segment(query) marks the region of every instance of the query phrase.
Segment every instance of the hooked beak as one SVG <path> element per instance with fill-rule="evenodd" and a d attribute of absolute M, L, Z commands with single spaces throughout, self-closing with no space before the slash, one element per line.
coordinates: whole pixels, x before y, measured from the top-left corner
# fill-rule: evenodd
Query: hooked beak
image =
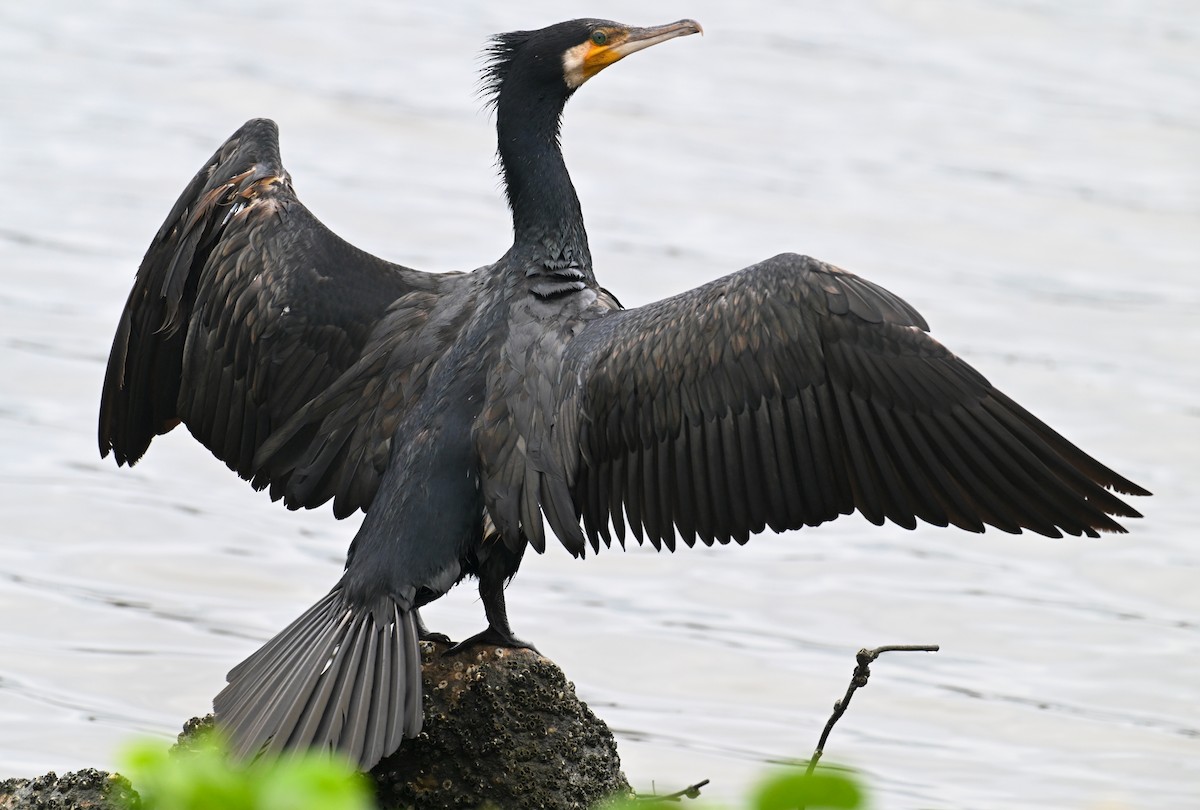
<path fill-rule="evenodd" d="M 640 28 L 615 28 L 604 31 L 608 40 L 601 45 L 589 40 L 583 47 L 584 52 L 577 55 L 578 60 L 573 70 L 568 66 L 568 77 L 575 82 L 572 87 L 576 87 L 605 68 L 630 54 L 677 37 L 704 33 L 701 25 L 694 20 L 685 19 L 664 25 Z"/>

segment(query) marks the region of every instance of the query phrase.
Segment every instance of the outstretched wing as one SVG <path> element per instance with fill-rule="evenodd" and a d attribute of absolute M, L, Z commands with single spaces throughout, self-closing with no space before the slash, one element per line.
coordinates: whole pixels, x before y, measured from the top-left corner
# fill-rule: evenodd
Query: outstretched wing
<path fill-rule="evenodd" d="M 112 346 L 100 405 L 99 442 L 102 457 L 112 452 L 118 464 L 133 464 L 141 458 L 153 438 L 183 421 L 194 436 L 232 469 L 259 488 L 271 483 L 273 496 L 287 498 L 290 506 L 315 506 L 338 495 L 338 513 L 346 514 L 369 503 L 379 472 L 350 458 L 361 446 L 342 447 L 342 455 L 324 460 L 331 472 L 326 486 L 306 488 L 302 498 L 288 490 L 290 469 L 255 463 L 256 452 L 270 434 L 367 354 L 399 357 L 407 340 L 421 332 L 443 291 L 458 281 L 462 274 L 431 275 L 382 261 L 350 245 L 323 226 L 298 200 L 279 156 L 277 126 L 270 120 L 249 120 L 225 142 L 183 192 L 146 253 L 123 312 Z M 389 441 L 397 410 L 379 408 L 378 392 L 357 392 L 366 423 L 358 442 Z"/>
<path fill-rule="evenodd" d="M 981 532 L 986 524 L 1014 533 L 1026 529 L 1052 536 L 1125 531 L 1111 516 L 1140 516 L 1105 488 L 1141 495 L 1149 493 L 1094 460 L 995 388 L 985 378 L 926 334 L 927 324 L 910 305 L 876 285 L 808 257 L 781 255 L 679 296 L 633 310 L 612 312 L 586 326 L 566 351 L 551 471 L 542 475 L 540 500 L 551 526 L 570 550 L 582 552 L 585 540 L 572 516 L 580 516 L 594 548 L 610 541 L 610 520 L 623 543 L 625 521 L 637 537 L 674 548 L 675 529 L 687 544 L 741 541 L 768 526 L 777 531 L 815 525 L 857 510 L 877 525 L 887 520 L 912 529 L 918 520 Z"/>

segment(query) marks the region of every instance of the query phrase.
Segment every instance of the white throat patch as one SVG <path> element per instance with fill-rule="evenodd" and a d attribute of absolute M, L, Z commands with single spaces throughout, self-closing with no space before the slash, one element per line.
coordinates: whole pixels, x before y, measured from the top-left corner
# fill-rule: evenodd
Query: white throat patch
<path fill-rule="evenodd" d="M 566 84 L 571 90 L 575 90 L 587 80 L 583 70 L 586 57 L 590 53 L 592 46 L 590 42 L 586 41 L 565 51 L 563 55 L 563 73 Z"/>

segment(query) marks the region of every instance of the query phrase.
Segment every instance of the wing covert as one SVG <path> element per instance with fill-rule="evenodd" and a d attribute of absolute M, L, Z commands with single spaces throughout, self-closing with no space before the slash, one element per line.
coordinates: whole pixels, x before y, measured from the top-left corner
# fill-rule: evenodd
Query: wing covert
<path fill-rule="evenodd" d="M 280 159 L 276 124 L 264 118 L 248 121 L 223 144 L 185 189 L 156 235 L 141 264 L 113 341 L 100 406 L 99 439 L 101 456 L 112 452 L 118 464 L 133 464 L 141 458 L 153 438 L 183 421 L 196 438 L 242 477 L 286 495 L 288 470 L 255 464 L 256 453 L 270 434 L 359 361 L 395 301 L 409 296 L 408 313 L 432 305 L 457 274 L 428 274 L 385 262 L 346 243 L 320 223 L 298 199 Z M 393 319 L 386 327 L 391 344 L 404 342 L 403 325 Z M 322 500 L 290 499 L 291 506 L 317 506 Z M 418 312 L 406 322 L 416 330 L 425 320 Z M 351 500 L 365 507 L 361 493 Z M 322 490 L 325 499 L 336 493 Z"/>
<path fill-rule="evenodd" d="M 856 510 L 878 525 L 888 520 L 910 529 L 919 520 L 981 532 L 986 524 L 1014 533 L 1026 529 L 1052 536 L 1124 530 L 1110 515 L 1135 517 L 1139 514 L 1108 491 L 1149 494 L 1094 460 L 993 387 L 984 377 L 929 336 L 925 321 L 907 302 L 863 279 L 808 257 L 785 254 L 675 297 L 633 310 L 611 312 L 586 325 L 565 354 L 555 442 L 558 469 L 543 476 L 542 501 L 557 500 L 545 513 L 568 549 L 584 545 L 579 526 L 552 515 L 577 514 L 594 548 L 611 542 L 609 522 L 623 543 L 626 522 L 636 536 L 673 549 L 676 529 L 686 544 L 745 542 L 752 532 L 810 527 Z"/>

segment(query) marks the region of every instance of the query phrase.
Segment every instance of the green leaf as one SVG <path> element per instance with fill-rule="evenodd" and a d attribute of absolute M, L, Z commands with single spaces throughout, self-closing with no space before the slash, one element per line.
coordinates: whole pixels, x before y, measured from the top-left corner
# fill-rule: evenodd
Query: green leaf
<path fill-rule="evenodd" d="M 262 800 L 256 810 L 295 810 L 299 808 L 311 808 L 315 810 L 370 810 L 374 807 L 372 794 L 365 777 L 355 773 L 346 763 L 324 756 L 315 755 L 302 759 L 296 759 L 271 769 L 263 776 L 261 784 Z"/>
<path fill-rule="evenodd" d="M 758 788 L 752 806 L 755 810 L 794 810 L 798 808 L 844 810 L 857 810 L 864 806 L 864 794 L 857 781 L 849 773 L 826 770 L 817 771 L 810 775 L 799 770 L 780 773 L 766 778 Z"/>
<path fill-rule="evenodd" d="M 140 796 L 142 810 L 372 810 L 374 805 L 372 793 L 365 778 L 346 762 L 318 752 L 291 754 L 282 758 L 263 759 L 247 764 L 230 760 L 226 747 L 215 737 L 210 735 L 194 742 L 189 749 L 170 753 L 162 742 L 142 742 L 129 747 L 124 754 L 122 770 Z"/>

